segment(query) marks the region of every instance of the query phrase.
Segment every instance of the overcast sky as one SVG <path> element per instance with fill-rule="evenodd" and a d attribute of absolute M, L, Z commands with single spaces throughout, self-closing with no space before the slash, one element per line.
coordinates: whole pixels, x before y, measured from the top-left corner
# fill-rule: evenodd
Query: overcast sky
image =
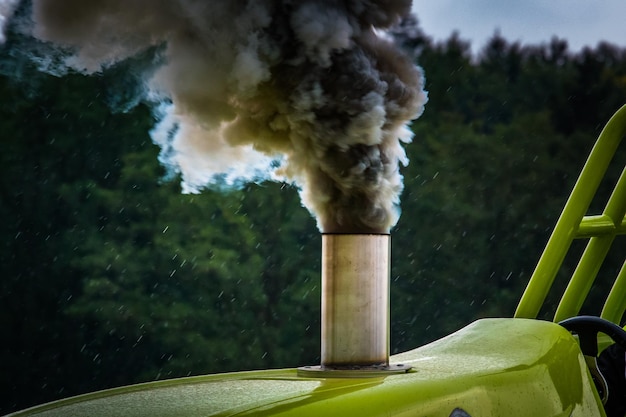
<path fill-rule="evenodd" d="M 505 39 L 512 41 L 519 41 L 523 44 L 536 44 L 549 41 L 554 35 L 567 39 L 571 51 L 577 51 L 586 46 L 596 46 L 599 40 L 607 40 L 620 46 L 626 47 L 626 0 L 413 0 L 413 9 L 417 16 L 424 31 L 436 40 L 446 40 L 454 29 L 458 30 L 462 39 L 471 40 L 474 53 L 481 48 L 497 28 Z"/>
<path fill-rule="evenodd" d="M 584 46 L 596 46 L 599 40 L 606 40 L 626 48 L 626 0 L 413 0 L 413 9 L 417 15 L 425 32 L 436 40 L 446 40 L 454 29 L 458 30 L 462 38 L 471 40 L 474 52 L 481 48 L 497 28 L 507 40 L 518 41 L 524 44 L 535 44 L 549 41 L 553 35 L 567 39 L 571 50 L 578 51 Z M 18 0 L 0 0 L 0 45 L 3 41 L 2 30 L 6 19 Z"/>

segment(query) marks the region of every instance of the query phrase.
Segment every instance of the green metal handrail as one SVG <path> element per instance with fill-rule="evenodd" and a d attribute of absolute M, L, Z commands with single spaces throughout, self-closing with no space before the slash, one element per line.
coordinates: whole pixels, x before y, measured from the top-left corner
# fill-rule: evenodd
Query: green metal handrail
<path fill-rule="evenodd" d="M 602 311 L 601 313 L 601 317 L 618 324 L 624 312 L 624 307 L 626 304 L 626 261 L 625 261 L 611 290 L 608 296 Z"/>
<path fill-rule="evenodd" d="M 555 314 L 554 321 L 561 321 L 578 313 L 593 283 L 603 261 L 616 235 L 626 233 L 626 167 L 617 183 L 602 215 L 584 216 L 626 132 L 626 105 L 623 105 L 607 123 L 596 142 L 567 201 L 515 312 L 515 317 L 536 319 L 574 238 L 589 238 L 588 244 L 566 289 Z M 619 321 L 626 308 L 626 262 L 616 280 L 603 308 L 602 317 L 614 322 Z"/>
<path fill-rule="evenodd" d="M 612 233 L 602 233 L 591 237 L 575 271 L 565 291 L 555 314 L 554 321 L 558 322 L 570 317 L 575 316 L 580 310 L 584 301 L 588 294 L 597 275 L 601 265 L 609 250 L 616 235 L 618 221 L 624 218 L 624 213 L 626 210 L 626 169 L 625 169 L 615 189 L 608 202 L 602 217 L 607 217 L 613 221 L 614 229 Z"/>

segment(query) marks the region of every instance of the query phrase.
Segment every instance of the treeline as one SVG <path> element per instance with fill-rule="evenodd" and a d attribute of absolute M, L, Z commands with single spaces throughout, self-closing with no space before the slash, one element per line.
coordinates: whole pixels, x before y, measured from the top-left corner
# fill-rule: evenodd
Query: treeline
<path fill-rule="evenodd" d="M 111 112 L 110 101 L 120 100 L 116 92 L 129 87 L 122 67 L 98 76 L 67 75 L 60 77 L 43 74 L 15 51 L 22 39 L 12 32 L 0 53 L 0 217 L 0 321 L 3 337 L 0 365 L 1 413 L 66 396 L 141 381 L 235 370 L 292 366 L 319 363 L 320 265 L 320 236 L 310 215 L 301 206 L 295 188 L 267 182 L 227 192 L 210 191 L 194 195 L 181 194 L 177 179 L 166 178 L 148 134 L 154 122 L 149 108 L 141 104 L 122 112 Z M 406 168 L 401 220 L 392 233 L 392 351 L 411 349 L 455 330 L 480 317 L 511 315 L 589 150 L 605 122 L 626 100 L 626 50 L 606 43 L 573 54 L 559 38 L 542 45 L 523 47 L 496 35 L 473 57 L 468 43 L 455 34 L 443 43 L 434 43 L 416 27 L 411 36 L 396 35 L 424 69 L 430 98 L 425 114 L 414 123 L 415 141 L 406 148 L 412 163 Z M 621 266 L 616 255 L 610 259 L 607 274 Z M 614 181 L 619 174 L 617 168 L 608 174 Z"/>

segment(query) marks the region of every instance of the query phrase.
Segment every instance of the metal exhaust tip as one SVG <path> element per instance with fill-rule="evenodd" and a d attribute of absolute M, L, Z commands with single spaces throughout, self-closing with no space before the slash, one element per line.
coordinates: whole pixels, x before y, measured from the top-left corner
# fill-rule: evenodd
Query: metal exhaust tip
<path fill-rule="evenodd" d="M 317 366 L 307 366 L 298 368 L 298 375 L 313 377 L 367 377 L 407 372 L 411 367 L 403 364 L 389 365 L 390 310 L 389 301 L 391 243 L 390 234 L 322 234 L 322 317 L 321 364 Z"/>

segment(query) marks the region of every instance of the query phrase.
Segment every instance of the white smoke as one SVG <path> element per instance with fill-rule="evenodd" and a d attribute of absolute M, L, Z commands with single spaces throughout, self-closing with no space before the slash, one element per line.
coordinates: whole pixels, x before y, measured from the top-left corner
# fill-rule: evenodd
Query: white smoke
<path fill-rule="evenodd" d="M 19 0 L 0 0 L 0 45 L 4 44 L 6 40 L 5 35 L 5 27 L 14 12 Z"/>
<path fill-rule="evenodd" d="M 217 180 L 227 183 L 264 178 L 294 182 L 300 189 L 304 205 L 315 215 L 323 232 L 387 232 L 396 223 L 402 182 L 398 166 L 407 162 L 402 144 L 412 140 L 407 123 L 421 114 L 426 100 L 421 71 L 387 39 L 378 35 L 410 12 L 411 0 L 92 0 L 33 0 L 34 37 L 75 51 L 64 64 L 87 74 L 99 71 L 153 47 L 163 47 L 163 64 L 147 81 L 149 98 L 160 101 L 156 111 L 160 118 L 151 135 L 162 148 L 161 160 L 182 174 L 184 190 L 193 192 Z"/>

